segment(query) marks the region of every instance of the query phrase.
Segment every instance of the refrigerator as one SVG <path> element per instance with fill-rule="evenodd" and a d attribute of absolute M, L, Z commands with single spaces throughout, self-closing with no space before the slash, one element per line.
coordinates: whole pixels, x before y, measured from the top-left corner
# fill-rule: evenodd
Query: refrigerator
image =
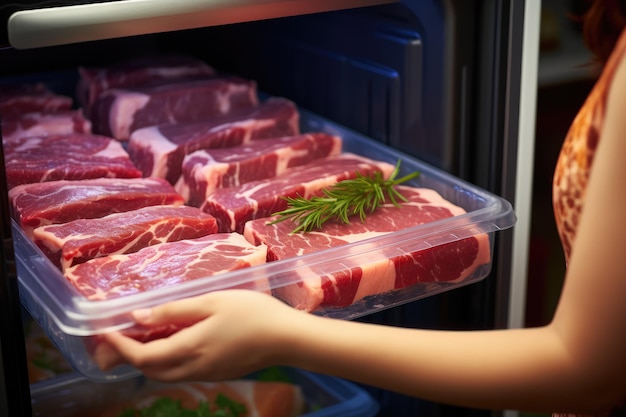
<path fill-rule="evenodd" d="M 192 54 L 228 73 L 255 80 L 262 92 L 294 100 L 300 107 L 335 124 L 416 159 L 511 202 L 516 215 L 515 226 L 495 233 L 493 261 L 489 274 L 478 282 L 361 316 L 354 320 L 412 327 L 467 330 L 518 327 L 523 325 L 532 175 L 536 82 L 541 1 L 527 0 L 233 0 L 229 1 L 191 0 L 172 2 L 158 0 L 19 1 L 1 5 L 0 78 L 6 83 L 37 79 L 70 95 L 76 93 L 60 83 L 67 71 L 81 65 L 102 66 L 147 52 L 171 52 Z M 0 283 L 0 414 L 8 416 L 31 415 L 31 399 L 26 364 L 23 322 L 26 316 L 20 295 L 5 171 L 0 169 L 1 250 L 2 276 Z M 478 416 L 514 414 L 506 411 L 464 409 L 415 399 L 370 387 L 364 387 L 380 404 L 379 416 Z"/>

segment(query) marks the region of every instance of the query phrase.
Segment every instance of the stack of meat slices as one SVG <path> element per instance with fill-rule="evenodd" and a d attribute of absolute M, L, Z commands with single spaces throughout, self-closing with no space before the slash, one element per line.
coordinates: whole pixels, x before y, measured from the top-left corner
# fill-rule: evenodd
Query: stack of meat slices
<path fill-rule="evenodd" d="M 169 55 L 142 57 L 125 61 L 101 68 L 79 68 L 78 99 L 83 105 L 93 125 L 94 132 L 113 137 L 122 141 L 128 140 L 133 131 L 148 126 L 200 121 L 248 110 L 258 106 L 256 85 L 253 81 L 227 75 L 217 74 L 214 69 L 202 61 L 190 56 Z"/>
<path fill-rule="evenodd" d="M 3 144 L 9 143 L 22 137 L 29 136 L 37 136 L 60 135 L 75 133 L 91 133 L 91 122 L 84 117 L 82 110 L 73 109 L 73 98 L 55 93 L 42 83 L 36 84 L 21 84 L 5 86 L 0 86 L 0 99 L 1 129 Z"/>
<path fill-rule="evenodd" d="M 216 217 L 219 230 L 223 232 L 243 232 L 245 224 L 250 220 L 268 217 L 287 208 L 287 198 L 294 198 L 299 196 L 305 198 L 320 194 L 322 190 L 335 184 L 340 181 L 356 177 L 357 173 L 368 176 L 380 173 L 386 178 L 392 173 L 394 166 L 385 162 L 376 161 L 350 153 L 341 154 L 318 159 L 304 165 L 292 167 L 273 177 L 266 179 L 248 182 L 235 187 L 217 189 L 207 197 L 201 206 L 202 210 Z"/>
<path fill-rule="evenodd" d="M 216 275 L 270 261 L 281 260 L 351 243 L 464 213 L 462 209 L 443 199 L 435 191 L 402 186 L 401 190 L 408 200 L 399 207 L 387 205 L 360 223 L 358 219 L 349 224 L 330 223 L 319 231 L 291 234 L 295 226 L 289 222 L 267 224 L 272 215 L 288 206 L 285 197 L 309 197 L 342 180 L 375 173 L 388 177 L 395 166 L 342 151 L 342 138 L 320 132 L 300 132 L 298 107 L 286 98 L 274 97 L 259 101 L 254 81 L 220 75 L 201 62 L 170 57 L 159 63 L 153 58 L 100 69 L 81 69 L 80 98 L 100 136 L 119 142 L 136 172 L 126 178 L 55 179 L 40 172 L 27 180 L 39 182 L 16 185 L 10 192 L 14 218 L 65 275 L 69 282 L 88 300 L 105 300 L 203 278 L 216 283 Z M 240 286 L 273 293 L 295 307 L 312 312 L 319 308 L 348 306 L 367 296 L 426 282 L 458 282 L 468 278 L 476 268 L 489 262 L 490 252 L 488 237 L 481 235 L 400 255 L 393 253 L 379 261 L 345 261 L 341 271 L 304 273 L 308 277 L 292 285 L 275 285 L 265 277 Z M 53 136 L 60 143 L 73 143 L 70 137 Z M 221 282 L 209 288 L 228 288 L 228 282 Z M 113 154 L 108 151 L 99 151 L 98 156 Z M 133 231 L 123 238 L 120 231 Z M 136 338 L 147 337 L 140 330 Z M 14 148 L 25 148 L 30 141 Z"/>
<path fill-rule="evenodd" d="M 3 116 L 2 121 L 2 135 L 4 143 L 9 143 L 24 137 L 41 136 L 73 134 L 72 133 L 86 134 L 91 132 L 91 122 L 85 118 L 81 109 L 70 109 L 51 112 L 38 111 L 25 113 L 18 116 Z"/>
<path fill-rule="evenodd" d="M 119 142 L 109 137 L 85 133 L 73 133 L 62 135 L 22 136 L 5 142 L 4 146 L 6 175 L 9 188 L 24 184 L 61 180 L 73 180 L 103 178 L 136 178 L 141 177 L 141 173 L 132 162 L 127 153 Z"/>
<path fill-rule="evenodd" d="M 30 84 L 26 83 L 24 84 L 13 84 L 0 86 L 0 110 L 3 120 L 7 120 L 20 117 L 25 114 L 37 112 L 44 113 L 54 113 L 60 111 L 66 111 L 71 109 L 73 105 L 73 101 L 71 97 L 66 96 L 55 93 L 42 83 Z"/>
<path fill-rule="evenodd" d="M 132 160 L 141 170 L 144 176 L 164 178 L 174 185 L 180 180 L 183 161 L 186 155 L 198 150 L 226 148 L 249 144 L 253 139 L 265 139 L 299 134 L 299 115 L 295 104 L 283 98 L 274 97 L 267 100 L 259 106 L 243 110 L 227 116 L 207 119 L 195 122 L 169 124 L 146 127 L 133 132 L 128 143 L 128 151 Z"/>
<path fill-rule="evenodd" d="M 244 267 L 265 261 L 265 249 L 248 244 L 241 235 L 217 235 L 216 219 L 196 208 L 184 205 L 184 200 L 166 180 L 159 178 L 142 177 L 142 173 L 130 159 L 123 143 L 115 138 L 89 132 L 64 131 L 59 118 L 48 118 L 35 129 L 11 129 L 11 139 L 3 141 L 9 178 L 12 216 L 22 229 L 68 278 L 72 276 L 66 271 L 83 263 L 120 255 L 131 255 L 141 263 L 141 254 L 134 257 L 134 253 L 159 245 L 158 256 L 167 266 L 165 271 L 173 274 L 174 260 L 182 260 L 185 247 L 193 249 L 197 261 L 202 253 L 211 253 L 212 262 L 190 262 L 189 257 L 182 263 L 180 280 L 184 281 Z M 153 88 L 176 100 L 191 96 L 175 86 L 183 84 L 187 87 L 205 83 L 214 87 L 210 94 L 215 108 L 222 115 L 258 104 L 253 82 L 214 77 L 215 73 L 207 64 L 183 57 L 164 57 L 158 66 L 155 59 L 134 60 L 115 67 L 99 69 L 80 68 L 79 95 L 89 114 L 93 114 L 99 99 L 114 87 L 119 91 L 124 88 Z M 33 116 L 36 109 L 52 112 L 69 111 L 82 115 L 82 110 L 70 110 L 72 103 L 70 98 L 54 94 L 42 84 L 4 91 L 3 102 L 16 116 L 9 120 L 17 120 L 18 110 L 29 111 L 25 115 Z M 80 279 L 70 280 L 87 297 L 94 293 L 104 293 L 99 289 L 82 290 L 86 287 Z M 286 103 L 292 107 L 288 133 L 297 125 L 297 113 L 292 103 Z M 115 280 L 105 275 L 100 287 Z M 199 104 L 186 103 L 188 110 Z M 131 282 L 131 286 L 142 289 L 142 285 Z M 241 249 L 241 253 L 235 254 L 234 247 Z M 178 106 L 176 111 L 185 111 L 184 107 Z M 244 85 L 240 93 L 236 85 Z M 207 95 L 201 88 L 197 94 Z"/>
<path fill-rule="evenodd" d="M 168 55 L 159 55 L 143 56 L 121 61 L 104 67 L 79 67 L 78 71 L 80 75 L 77 88 L 77 98 L 79 103 L 85 110 L 86 114 L 90 114 L 92 106 L 101 94 L 107 90 L 114 89 L 122 89 L 126 87 L 134 87 L 140 85 L 162 83 L 172 80 L 181 79 L 204 78 L 215 76 L 216 72 L 213 68 L 201 60 L 191 56 L 174 54 Z"/>
<path fill-rule="evenodd" d="M 276 174 L 287 165 L 297 165 L 341 151 L 341 139 L 327 135 L 314 135 L 316 140 L 299 136 L 299 115 L 295 104 L 283 98 L 271 98 L 259 105 L 254 82 L 230 77 L 218 77 L 208 65 L 182 57 L 164 57 L 160 64 L 154 58 L 134 60 L 107 68 L 80 69 L 79 98 L 98 127 L 105 118 L 114 122 L 104 130 L 131 132 L 144 123 L 155 123 L 141 130 L 130 143 L 123 144 L 124 135 L 108 136 L 90 133 L 55 133 L 55 123 L 40 127 L 35 137 L 25 129 L 5 146 L 11 182 L 10 198 L 13 217 L 25 233 L 64 274 L 77 290 L 88 299 L 102 300 L 205 277 L 266 262 L 266 251 L 263 245 L 250 245 L 240 233 L 218 233 L 216 218 L 188 204 L 172 185 L 180 176 L 182 161 L 187 154 L 197 150 L 247 144 L 252 140 L 268 139 L 266 155 L 256 156 L 268 160 L 280 153 L 272 138 L 283 138 L 283 149 L 297 149 L 307 142 L 293 162 L 274 161 Z M 190 99 L 197 96 L 211 101 L 216 114 L 196 115 L 200 120 L 190 122 L 186 117 L 198 107 L 206 107 Z M 164 117 L 162 112 L 149 110 L 160 100 L 169 103 L 185 117 Z M 108 116 L 120 110 L 132 108 L 147 118 L 130 121 Z M 159 143 L 167 140 L 177 150 L 159 158 Z M 268 281 L 264 279 L 241 286 L 269 292 Z M 166 166 L 171 175 L 161 175 L 148 166 L 147 160 L 158 166 Z M 150 99 L 135 101 L 136 92 L 150 92 Z M 256 176 L 247 174 L 239 180 L 243 182 Z M 147 257 L 154 268 L 144 268 Z M 109 115 L 99 119 L 102 108 Z M 131 161 L 126 147 L 134 153 Z M 123 272 L 114 266 L 121 263 Z M 138 102 L 149 105 L 134 107 Z"/>
<path fill-rule="evenodd" d="M 322 158 L 339 155 L 342 150 L 342 141 L 340 137 L 318 132 L 265 139 L 261 141 L 256 140 L 244 145 L 229 148 L 207 149 L 194 152 L 185 157 L 182 164 L 182 174 L 176 185 L 177 191 L 186 198 L 188 204 L 198 207 L 202 206 L 209 197 L 219 189 L 231 189 L 253 181 L 259 181 L 276 177 L 285 173 L 291 168 L 298 167 Z"/>
<path fill-rule="evenodd" d="M 106 177 L 113 178 L 136 178 L 141 176 L 141 172 L 136 168 L 119 142 L 109 137 L 91 134 L 91 123 L 83 117 L 82 110 L 72 109 L 73 102 L 72 98 L 54 93 L 43 84 L 23 84 L 7 88 L 0 88 L 0 107 L 2 111 L 2 135 L 8 187 L 12 188 L 18 185 L 44 181 L 86 179 Z"/>

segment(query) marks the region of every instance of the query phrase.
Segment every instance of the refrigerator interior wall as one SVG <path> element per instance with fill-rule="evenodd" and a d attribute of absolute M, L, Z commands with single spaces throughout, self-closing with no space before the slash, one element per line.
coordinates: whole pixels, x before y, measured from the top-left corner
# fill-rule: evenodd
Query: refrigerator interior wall
<path fill-rule="evenodd" d="M 29 416 L 31 412 L 28 393 L 29 385 L 26 363 L 26 355 L 24 345 L 24 333 L 22 325 L 22 312 L 18 294 L 18 288 L 10 221 L 8 214 L 9 203 L 7 194 L 3 191 L 0 195 L 0 261 L 0 416 Z M 2 163 L 0 164 L 0 184 L 7 184 Z M 3 150 L 0 145 L 0 161 L 4 161 Z M 6 189 L 4 185 L 0 189 Z"/>
<path fill-rule="evenodd" d="M 255 79 L 261 91 L 290 98 L 305 108 L 450 172 L 513 202 L 515 157 L 519 85 L 516 56 L 520 49 L 524 1 L 407 0 L 400 3 L 350 10 L 95 42 L 25 50 L 5 49 L 0 51 L 2 77 L 44 76 L 53 89 L 58 75 L 83 65 L 103 65 L 147 52 L 187 52 L 202 58 L 218 69 Z M 477 284 L 367 317 L 368 321 L 411 326 L 446 328 L 489 328 L 503 326 L 506 321 L 511 235 L 502 231 L 496 238 L 496 263 L 491 277 Z M 450 408 L 379 392 L 389 415 L 413 415 L 420 410 L 422 415 L 444 415 Z M 18 334 L 16 329 L 3 326 L 1 338 L 5 379 L 15 374 L 14 363 L 6 360 L 10 352 L 4 341 Z M 12 282 L 10 254 L 3 252 L 3 288 Z M 15 402 L 13 381 L 6 381 L 0 398 Z M 455 415 L 486 415 L 485 410 L 454 410 Z M 2 224 L 3 239 L 10 239 L 10 228 Z M 6 204 L 1 207 L 4 224 L 9 208 Z M 3 321 L 12 317 L 2 307 Z M 8 294 L 4 292 L 0 304 L 4 304 Z M 71 95 L 74 91 L 58 91 Z"/>

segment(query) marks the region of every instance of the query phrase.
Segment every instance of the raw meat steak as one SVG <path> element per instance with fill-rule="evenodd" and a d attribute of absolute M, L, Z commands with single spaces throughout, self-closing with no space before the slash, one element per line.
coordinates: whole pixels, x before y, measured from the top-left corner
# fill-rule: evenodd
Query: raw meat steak
<path fill-rule="evenodd" d="M 342 154 L 319 159 L 302 166 L 291 168 L 283 173 L 268 180 L 251 181 L 238 187 L 223 188 L 215 190 L 205 201 L 201 207 L 202 210 L 216 217 L 218 224 L 218 229 L 222 232 L 232 231 L 243 232 L 245 223 L 252 219 L 268 217 L 274 213 L 288 208 L 285 197 L 294 197 L 299 196 L 308 198 L 319 193 L 322 189 L 330 186 L 339 181 L 355 177 L 357 172 L 363 175 L 370 175 L 376 172 L 382 172 L 386 179 L 394 169 L 393 165 L 383 162 L 376 161 L 350 153 Z"/>
<path fill-rule="evenodd" d="M 246 241 L 242 235 L 236 233 L 224 234 L 217 233 L 198 238 L 160 244 L 144 248 L 135 253 L 111 255 L 94 259 L 65 270 L 64 276 L 89 300 L 100 300 L 117 298 L 161 288 L 169 288 L 188 281 L 206 278 L 251 266 L 265 263 L 267 248 L 263 245 L 255 246 Z M 256 281 L 238 286 L 267 292 L 269 288 L 266 278 L 260 278 Z"/>
<path fill-rule="evenodd" d="M 35 242 L 49 258 L 62 270 L 87 260 L 113 254 L 135 252 L 144 247 L 166 242 L 200 237 L 217 232 L 217 226 L 214 217 L 203 212 L 197 208 L 187 206 L 163 205 L 155 205 L 127 212 L 111 214 L 101 218 L 87 219 L 79 219 L 62 224 L 47 225 L 34 229 L 33 233 Z"/>
<path fill-rule="evenodd" d="M 2 120 L 2 136 L 3 142 L 11 141 L 23 137 L 38 136 L 61 135 L 76 133 L 91 133 L 91 122 L 85 118 L 81 110 L 67 110 L 50 113 L 36 112 L 26 113 L 18 117 Z"/>
<path fill-rule="evenodd" d="M 140 410 L 151 406 L 157 399 L 168 398 L 179 402 L 184 409 L 196 410 L 202 401 L 211 404 L 215 404 L 218 395 L 223 395 L 234 401 L 244 405 L 247 411 L 242 417 L 294 417 L 302 415 L 305 411 L 304 395 L 301 387 L 295 384 L 284 382 L 264 381 L 240 379 L 218 382 L 183 382 L 166 384 L 150 382 L 140 390 L 124 401 L 120 401 L 106 405 L 103 411 L 91 413 L 92 417 L 119 417 L 124 410 Z"/>
<path fill-rule="evenodd" d="M 69 181 L 65 180 L 19 185 L 9 190 L 9 198 L 11 203 L 12 215 L 27 235 L 32 238 L 32 229 L 43 225 L 63 223 L 78 219 L 96 218 L 101 217 L 114 213 L 125 212 L 152 205 L 182 205 L 184 201 L 171 185 L 162 179 L 150 178 L 117 179 L 113 178 L 100 178 L 94 179 Z"/>
<path fill-rule="evenodd" d="M 111 138 L 97 135 L 76 133 L 76 134 L 32 137 L 24 137 L 5 143 L 5 164 L 8 184 L 9 188 L 22 184 L 60 180 L 64 179 L 69 180 L 100 178 L 136 178 L 141 177 L 141 172 L 134 166 L 127 153 L 119 142 Z"/>
<path fill-rule="evenodd" d="M 475 236 L 437 246 L 425 244 L 423 249 L 398 255 L 397 247 L 390 248 L 387 255 L 383 249 L 368 253 L 360 249 L 364 254 L 357 259 L 342 258 L 335 272 L 329 273 L 330 266 L 323 266 L 327 271 L 319 273 L 304 267 L 302 273 L 307 276 L 300 282 L 274 289 L 276 296 L 294 307 L 312 312 L 320 307 L 345 307 L 369 295 L 378 294 L 420 283 L 463 281 L 479 267 L 490 262 L 490 244 L 487 234 L 479 234 Z M 464 210 L 443 199 L 438 193 L 429 189 L 398 186 L 398 190 L 409 200 L 399 208 L 389 203 L 368 216 L 363 224 L 357 218 L 349 224 L 338 222 L 327 222 L 321 230 L 304 233 L 290 233 L 296 226 L 290 220 L 271 225 L 266 218 L 246 223 L 244 234 L 250 242 L 267 245 L 268 249 L 268 261 L 281 260 L 347 244 L 462 214 Z"/>
<path fill-rule="evenodd" d="M 177 79 L 193 77 L 207 77 L 216 75 L 215 70 L 204 62 L 191 56 L 179 55 L 159 55 L 134 58 L 104 67 L 79 67 L 79 80 L 77 90 L 78 101 L 82 104 L 85 109 L 89 109 L 95 100 L 100 94 L 108 89 L 130 87 L 159 82 L 163 83 L 173 81 Z"/>
<path fill-rule="evenodd" d="M 214 117 L 227 115 L 257 106 L 258 102 L 256 85 L 254 81 L 233 77 L 215 77 L 206 79 L 181 81 L 161 85 L 107 90 L 100 95 L 95 102 L 90 113 L 94 132 L 114 137 L 120 140 L 127 140 L 132 132 L 143 127 L 164 124 L 171 124 L 206 120 Z"/>
<path fill-rule="evenodd" d="M 183 174 L 176 185 L 176 190 L 185 197 L 188 204 L 199 207 L 213 191 L 219 188 L 235 187 L 247 182 L 269 178 L 283 173 L 289 168 L 306 164 L 316 159 L 339 154 L 342 149 L 342 141 L 340 137 L 322 133 L 309 133 L 293 136 L 289 136 L 259 140 L 254 140 L 247 144 L 231 148 L 212 149 L 193 152 L 185 157 L 182 167 Z"/>
<path fill-rule="evenodd" d="M 53 112 L 63 110 L 70 110 L 73 104 L 72 98 L 62 95 L 57 94 L 48 89 L 42 82 L 35 84 L 28 84 L 6 85 L 0 86 L 0 114 L 3 120 L 8 120 L 12 118 L 21 116 L 25 113 L 36 112 Z"/>
<path fill-rule="evenodd" d="M 128 152 L 135 165 L 142 171 L 143 175 L 167 179 L 174 186 L 181 176 L 181 166 L 185 155 L 201 149 L 230 147 L 247 143 L 254 138 L 258 139 L 294 135 L 299 133 L 299 113 L 294 103 L 286 99 L 276 97 L 268 99 L 259 106 L 228 117 L 213 119 L 195 123 L 182 123 L 142 128 L 132 133 L 128 146 Z"/>

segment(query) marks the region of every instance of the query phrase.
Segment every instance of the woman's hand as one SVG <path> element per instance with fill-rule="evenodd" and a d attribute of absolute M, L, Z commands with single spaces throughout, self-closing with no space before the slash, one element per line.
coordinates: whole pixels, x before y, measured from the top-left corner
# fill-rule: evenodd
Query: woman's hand
<path fill-rule="evenodd" d="M 137 322 L 145 326 L 155 326 L 169 324 L 195 323 L 166 338 L 142 343 L 118 333 L 106 334 L 103 349 L 106 353 L 96 358 L 101 369 L 107 370 L 122 362 L 126 362 L 140 370 L 148 377 L 164 381 L 191 380 L 220 380 L 240 377 L 251 372 L 277 363 L 285 347 L 285 338 L 297 324 L 299 318 L 308 314 L 291 308 L 273 297 L 260 292 L 245 290 L 226 290 L 172 302 L 147 310 L 139 310 L 133 313 Z"/>

